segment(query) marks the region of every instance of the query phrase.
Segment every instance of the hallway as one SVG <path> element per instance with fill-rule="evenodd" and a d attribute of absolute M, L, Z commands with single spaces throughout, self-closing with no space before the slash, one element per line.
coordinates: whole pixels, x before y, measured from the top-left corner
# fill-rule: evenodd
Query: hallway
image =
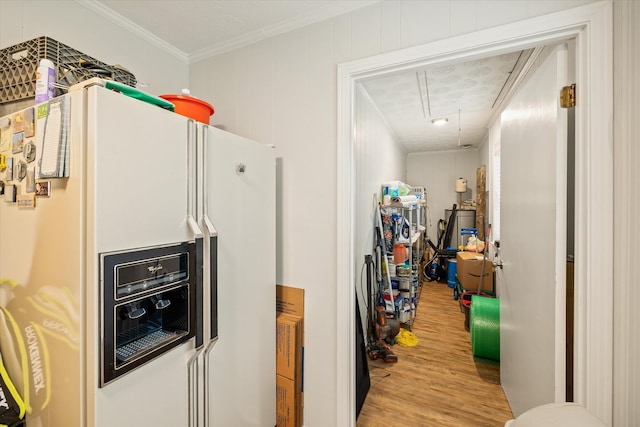
<path fill-rule="evenodd" d="M 397 364 L 387 364 L 382 361 L 368 359 L 371 382 L 371 386 L 357 423 L 357 427 L 399 426 L 444 427 L 501 427 L 513 416 L 500 384 L 500 367 L 496 364 L 474 362 L 468 333 L 464 327 L 464 316 L 459 307 L 459 302 L 453 299 L 453 293 L 446 283 L 423 282 L 413 333 L 419 338 L 418 346 L 410 348 L 402 347 L 396 344 L 392 348 L 399 360 Z"/>

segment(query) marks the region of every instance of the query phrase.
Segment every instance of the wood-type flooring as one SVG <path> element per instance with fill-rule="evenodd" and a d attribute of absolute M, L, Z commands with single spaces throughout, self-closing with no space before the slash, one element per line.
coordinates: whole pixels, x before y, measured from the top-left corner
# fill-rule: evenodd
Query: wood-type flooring
<path fill-rule="evenodd" d="M 446 283 L 423 282 L 418 307 L 412 330 L 419 340 L 416 347 L 403 347 L 397 344 L 391 348 L 398 356 L 397 364 L 387 364 L 380 360 L 368 360 L 371 382 L 371 387 L 357 421 L 357 427 L 399 426 L 424 427 L 501 427 L 513 416 L 500 384 L 500 369 L 497 363 L 484 363 L 474 360 L 471 349 L 470 337 L 464 326 L 464 315 L 459 308 L 459 302 L 453 299 L 453 293 Z"/>

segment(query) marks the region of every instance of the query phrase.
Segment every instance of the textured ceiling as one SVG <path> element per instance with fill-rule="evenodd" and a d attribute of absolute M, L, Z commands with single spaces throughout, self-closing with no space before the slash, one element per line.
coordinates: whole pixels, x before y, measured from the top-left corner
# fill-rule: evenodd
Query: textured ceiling
<path fill-rule="evenodd" d="M 382 77 L 364 82 L 363 86 L 407 152 L 460 149 L 464 146 L 477 147 L 481 142 L 490 119 L 499 106 L 495 102 L 500 93 L 504 93 L 519 72 L 519 67 L 528 56 L 514 53 L 457 64 L 449 64 Z M 189 62 L 193 62 L 285 32 L 375 3 L 381 0 L 356 1 L 308 0 L 164 0 L 160 1 L 142 0 L 75 0 L 93 11 Z M 448 117 L 448 123 L 442 127 L 434 127 L 430 119 L 436 117 Z"/>
<path fill-rule="evenodd" d="M 499 105 L 497 101 L 521 55 L 521 51 L 462 63 L 436 66 L 368 80 L 363 83 L 364 88 L 399 140 L 409 152 L 432 150 L 456 149 L 464 145 L 478 146 L 486 132 L 488 123 Z M 443 126 L 436 126 L 430 121 L 436 118 L 447 118 L 448 122 Z"/>

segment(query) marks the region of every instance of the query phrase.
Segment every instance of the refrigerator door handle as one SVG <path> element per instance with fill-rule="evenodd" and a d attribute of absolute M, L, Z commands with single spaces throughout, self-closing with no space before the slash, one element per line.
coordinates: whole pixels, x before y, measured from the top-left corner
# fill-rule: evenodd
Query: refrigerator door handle
<path fill-rule="evenodd" d="M 197 208 L 197 191 L 196 182 L 197 178 L 195 129 L 196 129 L 195 121 L 189 120 L 187 127 L 187 170 L 188 174 L 187 187 L 187 222 L 195 240 L 195 259 L 196 270 L 195 274 L 196 282 L 195 288 L 196 298 L 195 351 L 187 363 L 188 379 L 188 427 L 197 427 L 199 423 L 200 406 L 199 385 L 199 365 L 198 360 L 203 351 L 203 332 L 204 320 L 203 294 L 204 286 L 203 282 L 204 254 L 204 234 L 195 217 Z"/>
<path fill-rule="evenodd" d="M 218 277 L 217 243 L 218 233 L 209 216 L 209 186 L 210 182 L 209 169 L 209 151 L 210 147 L 209 136 L 210 129 L 206 126 L 202 126 L 202 165 L 203 173 L 202 177 L 203 207 L 202 211 L 204 227 L 208 234 L 210 241 L 209 259 L 210 275 L 210 306 L 209 313 L 210 317 L 209 340 L 217 339 L 218 335 L 218 316 L 217 307 L 218 285 Z"/>
<path fill-rule="evenodd" d="M 203 243 L 204 237 L 202 231 L 193 217 L 188 217 L 187 221 L 195 237 L 195 244 L 196 270 L 195 274 L 196 282 L 195 286 L 196 298 L 196 307 L 195 342 L 196 349 L 203 347 L 203 328 L 204 324 L 203 301 L 203 283 L 204 251 Z"/>
<path fill-rule="evenodd" d="M 218 338 L 218 314 L 217 310 L 218 284 L 218 259 L 217 254 L 218 244 L 218 232 L 206 214 L 204 217 L 204 222 L 209 238 L 209 254 L 210 290 L 210 306 L 209 313 L 210 319 L 209 340 L 213 340 Z"/>
<path fill-rule="evenodd" d="M 204 382 L 204 426 L 210 426 L 210 408 L 211 404 L 210 399 L 211 394 L 210 361 L 210 353 L 218 342 L 218 312 L 217 308 L 218 290 L 218 232 L 213 223 L 209 217 L 208 207 L 209 199 L 209 153 L 209 128 L 204 126 L 202 128 L 203 135 L 202 142 L 202 160 L 203 177 L 202 182 L 203 212 L 203 219 L 204 227 L 209 237 L 209 293 L 210 297 L 209 304 L 209 315 L 210 319 L 209 336 L 209 341 L 204 352 L 203 360 Z"/>
<path fill-rule="evenodd" d="M 203 305 L 203 245 L 204 239 L 202 231 L 193 217 L 189 216 L 187 221 L 195 237 L 196 277 L 196 302 L 195 347 L 195 351 L 187 363 L 188 373 L 188 404 L 189 412 L 188 427 L 197 427 L 200 411 L 199 382 L 199 365 L 198 360 L 204 349 L 203 344 L 203 328 L 204 324 Z"/>
<path fill-rule="evenodd" d="M 198 170 L 197 163 L 197 144 L 195 132 L 198 131 L 194 120 L 187 121 L 187 171 L 188 175 L 187 184 L 187 223 L 193 234 L 195 239 L 195 244 L 196 270 L 195 274 L 196 282 L 195 290 L 196 294 L 196 308 L 195 343 L 196 349 L 200 349 L 203 345 L 204 341 L 203 335 L 204 319 L 203 293 L 204 291 L 203 279 L 204 259 L 204 234 L 196 219 L 198 186 L 197 182 L 198 178 L 197 174 Z"/>
<path fill-rule="evenodd" d="M 204 425 L 209 427 L 210 423 L 210 405 L 211 407 L 210 394 L 211 382 L 210 373 L 209 354 L 214 348 L 218 341 L 218 337 L 216 335 L 208 344 L 204 352 L 204 417 Z"/>
<path fill-rule="evenodd" d="M 198 360 L 204 349 L 202 348 L 196 350 L 193 356 L 189 360 L 187 364 L 188 376 L 188 427 L 199 427 L 199 422 L 200 407 L 199 390 L 200 386 L 199 365 Z M 205 403 L 205 409 L 207 406 Z"/>
<path fill-rule="evenodd" d="M 209 341 L 205 349 L 203 358 L 204 384 L 204 426 L 210 426 L 210 409 L 211 403 L 210 399 L 211 393 L 210 361 L 209 354 L 218 342 L 218 315 L 217 308 L 218 278 L 217 245 L 218 233 L 206 213 L 203 220 L 208 233 L 210 241 L 209 259 L 210 273 L 210 307 L 209 311 L 210 319 L 210 332 Z"/>

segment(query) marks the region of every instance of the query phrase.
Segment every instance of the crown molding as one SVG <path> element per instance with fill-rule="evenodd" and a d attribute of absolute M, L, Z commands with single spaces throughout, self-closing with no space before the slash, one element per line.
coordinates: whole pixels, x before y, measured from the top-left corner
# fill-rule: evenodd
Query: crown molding
<path fill-rule="evenodd" d="M 214 43 L 209 46 L 189 54 L 179 49 L 118 13 L 107 7 L 97 0 L 74 0 L 79 4 L 152 44 L 188 64 L 195 63 L 220 54 L 249 45 L 264 39 L 290 31 L 364 7 L 380 2 L 382 0 L 364 0 L 345 2 L 326 8 L 320 8 L 293 19 L 274 25 L 259 29 L 238 37 L 219 43 Z"/>
<path fill-rule="evenodd" d="M 174 56 L 185 63 L 188 63 L 188 55 L 184 52 L 145 29 L 107 7 L 98 1 L 94 0 L 74 0 L 79 4 L 110 21 L 122 28 L 132 33 L 140 38 L 149 42 L 164 51 Z"/>
<path fill-rule="evenodd" d="M 188 55 L 188 60 L 189 64 L 201 61 L 220 54 L 249 45 L 264 39 L 291 31 L 328 19 L 374 4 L 378 3 L 382 0 L 363 0 L 359 1 L 344 2 L 325 8 L 320 8 L 293 19 L 288 20 L 284 22 L 259 29 L 238 37 L 220 43 L 216 43 L 202 49 L 196 51 Z"/>

